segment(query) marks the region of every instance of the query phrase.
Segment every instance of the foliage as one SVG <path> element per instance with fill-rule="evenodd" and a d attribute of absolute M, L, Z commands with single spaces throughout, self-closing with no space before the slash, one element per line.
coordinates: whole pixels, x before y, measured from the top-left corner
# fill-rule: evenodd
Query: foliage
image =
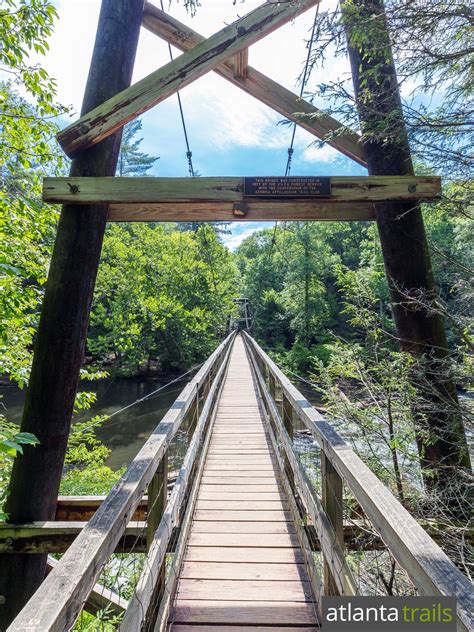
<path fill-rule="evenodd" d="M 107 494 L 120 479 L 125 470 L 114 471 L 105 464 L 111 450 L 98 440 L 95 434 L 95 429 L 108 418 L 103 416 L 95 417 L 84 423 L 75 423 L 72 427 L 68 443 L 68 448 L 65 461 L 66 472 L 61 481 L 61 493 L 67 495 L 88 495 Z"/>
<path fill-rule="evenodd" d="M 8 482 L 10 477 L 13 461 L 17 454 L 23 454 L 23 445 L 37 445 L 38 442 L 35 436 L 29 433 L 19 432 L 18 428 L 15 424 L 8 422 L 4 415 L 0 414 L 0 521 L 4 521 L 7 517 L 2 510 L 6 499 Z"/>
<path fill-rule="evenodd" d="M 411 147 L 415 157 L 424 165 L 451 178 L 469 177 L 472 162 L 472 101 L 467 97 L 472 91 L 472 27 L 473 11 L 464 0 L 432 2 L 403 2 L 399 0 L 388 0 L 383 3 L 379 0 L 350 0 L 320 12 L 312 48 L 311 68 L 322 67 L 327 56 L 347 56 L 346 33 L 350 31 L 349 43 L 355 46 L 370 42 L 376 56 L 385 51 L 386 56 L 393 55 L 397 67 L 398 86 L 404 99 L 403 107 Z M 322 97 L 335 115 L 356 129 L 358 125 L 350 74 L 341 80 L 321 83 L 311 88 L 312 95 Z M 393 142 L 402 134 L 396 117 L 387 116 L 382 127 L 362 131 L 368 140 L 375 138 L 383 142 Z M 374 66 L 371 80 L 382 85 L 385 79 L 383 64 Z M 384 41 L 385 19 L 390 33 L 391 51 L 386 49 Z M 386 17 L 380 17 L 382 6 Z"/>
<path fill-rule="evenodd" d="M 136 134 L 142 129 L 142 123 L 140 119 L 136 119 L 124 126 L 116 176 L 145 176 L 159 158 L 151 156 L 139 150 L 140 145 L 143 139 L 141 138 L 135 138 Z"/>
<path fill-rule="evenodd" d="M 104 362 L 114 358 L 126 373 L 135 373 L 141 368 L 149 368 L 153 361 L 164 370 L 184 369 L 205 358 L 225 333 L 235 294 L 235 272 L 230 253 L 224 248 L 211 228 L 202 226 L 196 234 L 177 232 L 166 226 L 131 225 L 125 226 L 113 225 L 108 228 L 101 261 L 92 311 L 88 350 Z"/>

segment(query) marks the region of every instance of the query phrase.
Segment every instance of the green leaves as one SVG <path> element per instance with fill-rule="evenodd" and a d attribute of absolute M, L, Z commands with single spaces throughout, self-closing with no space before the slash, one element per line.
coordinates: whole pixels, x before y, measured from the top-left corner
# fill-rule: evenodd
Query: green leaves
<path fill-rule="evenodd" d="M 234 308 L 233 299 L 237 294 L 236 273 L 231 254 L 222 245 L 212 228 L 203 226 L 195 233 L 175 231 L 172 226 L 160 225 L 154 227 L 142 224 L 116 225 L 108 226 L 103 250 L 92 311 L 88 347 L 89 352 L 102 361 L 114 361 L 124 373 L 133 374 L 152 365 L 165 371 L 183 370 L 205 358 L 225 334 L 229 316 Z"/>

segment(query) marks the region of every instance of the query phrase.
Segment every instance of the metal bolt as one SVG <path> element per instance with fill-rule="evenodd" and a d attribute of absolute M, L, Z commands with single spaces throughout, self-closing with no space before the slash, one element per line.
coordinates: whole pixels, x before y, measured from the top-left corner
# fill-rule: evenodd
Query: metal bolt
<path fill-rule="evenodd" d="M 416 184 L 412 184 L 408 186 L 408 191 L 411 193 L 415 193 L 417 189 L 417 185 Z"/>
<path fill-rule="evenodd" d="M 4 595 L 0 595 L 0 605 L 4 605 L 6 603 L 6 599 Z"/>
<path fill-rule="evenodd" d="M 5 543 L 7 546 L 11 546 L 13 543 L 13 539 L 9 537 L 7 539 L 6 537 Z"/>
<path fill-rule="evenodd" d="M 80 131 L 82 134 L 86 134 L 89 132 L 90 128 L 86 123 L 82 123 L 80 126 Z"/>

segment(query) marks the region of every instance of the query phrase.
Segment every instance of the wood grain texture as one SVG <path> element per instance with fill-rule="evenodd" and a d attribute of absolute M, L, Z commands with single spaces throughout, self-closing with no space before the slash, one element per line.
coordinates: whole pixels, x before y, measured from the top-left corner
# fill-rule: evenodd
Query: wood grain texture
<path fill-rule="evenodd" d="M 262 602 L 244 601 L 238 602 L 187 600 L 182 599 L 177 602 L 173 617 L 174 623 L 189 623 L 236 624 L 249 626 L 254 625 L 282 625 L 315 624 L 315 612 L 312 604 L 293 602 Z"/>
<path fill-rule="evenodd" d="M 80 178 L 69 177 L 45 178 L 43 184 L 43 200 L 49 202 L 72 202 L 76 204 L 101 203 L 119 204 L 202 203 L 247 203 L 250 208 L 268 208 L 270 204 L 276 207 L 283 203 L 287 205 L 314 202 L 329 204 L 347 202 L 366 202 L 370 203 L 387 200 L 437 199 L 441 192 L 441 178 L 432 176 L 331 176 L 331 195 L 323 198 L 279 198 L 271 199 L 246 197 L 244 193 L 244 177 L 203 177 L 194 179 L 174 177 L 139 177 L 131 179 L 126 177 Z M 233 393 L 228 402 L 244 405 L 245 401 L 240 402 Z M 226 207 L 234 209 L 230 204 Z"/>
<path fill-rule="evenodd" d="M 280 483 L 280 471 L 275 468 L 277 460 L 270 441 L 267 424 L 259 409 L 251 370 L 242 340 L 239 336 L 233 348 L 226 381 L 217 408 L 217 413 L 194 513 L 194 520 L 189 537 L 174 609 L 170 618 L 174 630 L 176 623 L 212 623 L 216 632 L 226 623 L 233 623 L 253 628 L 257 624 L 272 626 L 292 623 L 317 624 L 313 605 L 308 609 L 307 604 L 315 599 L 303 563 L 304 558 L 296 528 L 287 498 Z M 238 415 L 240 403 L 251 408 L 261 428 L 256 431 L 253 423 L 246 428 L 238 427 L 236 420 L 222 422 L 229 405 Z M 260 447 L 260 453 L 241 454 L 242 446 L 244 451 L 256 445 Z M 216 456 L 216 446 L 225 448 L 228 452 Z"/>
<path fill-rule="evenodd" d="M 240 52 L 316 4 L 319 0 L 300 0 L 297 2 L 265 3 L 247 15 L 216 33 L 192 49 L 106 101 L 83 116 L 76 122 L 59 133 L 57 138 L 64 151 L 71 157 L 105 138 L 128 122 L 208 72 L 227 59 Z"/>
<path fill-rule="evenodd" d="M 230 335 L 213 353 L 190 382 L 184 388 L 173 405 L 166 414 L 139 452 L 127 471 L 101 505 L 53 570 L 44 581 L 17 619 L 19 623 L 17 629 L 22 629 L 34 624 L 38 630 L 54 630 L 61 631 L 71 626 L 81 607 L 92 589 L 105 562 L 116 547 L 126 527 L 128 517 L 134 513 L 168 446 L 178 430 L 195 398 L 198 386 L 207 377 L 217 361 L 226 353 L 235 336 Z"/>

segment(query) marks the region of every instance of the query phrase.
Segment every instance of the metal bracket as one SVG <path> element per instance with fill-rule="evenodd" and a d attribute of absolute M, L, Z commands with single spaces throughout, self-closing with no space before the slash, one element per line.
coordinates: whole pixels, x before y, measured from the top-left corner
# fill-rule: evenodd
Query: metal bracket
<path fill-rule="evenodd" d="M 234 203 L 233 208 L 233 212 L 234 216 L 238 216 L 243 217 L 241 216 L 246 216 L 248 211 L 248 207 L 247 204 L 243 203 Z"/>

